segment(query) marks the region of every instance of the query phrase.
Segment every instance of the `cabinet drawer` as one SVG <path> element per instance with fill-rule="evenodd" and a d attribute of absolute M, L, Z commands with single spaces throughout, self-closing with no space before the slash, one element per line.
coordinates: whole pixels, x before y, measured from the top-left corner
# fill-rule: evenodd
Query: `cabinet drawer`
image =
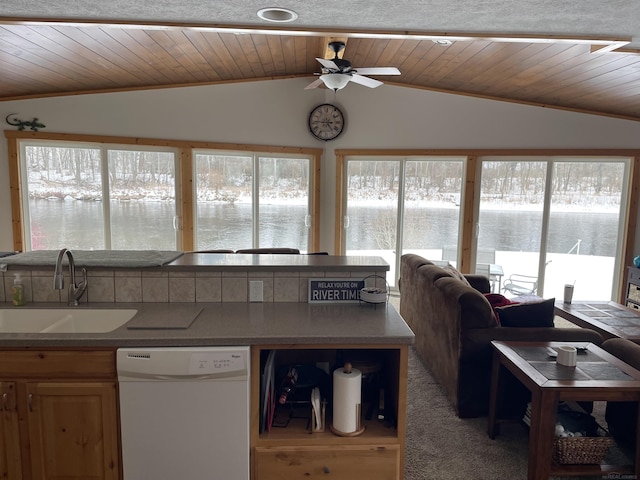
<path fill-rule="evenodd" d="M 38 350 L 26 349 L 24 350 L 0 350 L 0 377 L 7 378 L 21 377 L 26 378 L 50 378 L 54 377 L 61 378 L 116 378 L 115 361 L 115 350 Z"/>
<path fill-rule="evenodd" d="M 640 305 L 631 302 L 627 302 L 627 307 L 636 310 L 640 310 Z"/>
<path fill-rule="evenodd" d="M 640 286 L 633 284 L 629 283 L 628 286 L 627 298 L 630 300 L 640 303 Z"/>
<path fill-rule="evenodd" d="M 400 480 L 401 476 L 399 471 L 400 459 L 398 445 L 372 446 L 345 446 L 338 447 L 333 446 L 289 447 L 255 447 L 255 480 L 262 480 L 311 480 L 316 479 L 351 480 L 360 478 L 370 480 Z"/>
<path fill-rule="evenodd" d="M 640 269 L 629 267 L 629 276 L 628 278 L 629 282 L 633 283 L 640 284 Z"/>

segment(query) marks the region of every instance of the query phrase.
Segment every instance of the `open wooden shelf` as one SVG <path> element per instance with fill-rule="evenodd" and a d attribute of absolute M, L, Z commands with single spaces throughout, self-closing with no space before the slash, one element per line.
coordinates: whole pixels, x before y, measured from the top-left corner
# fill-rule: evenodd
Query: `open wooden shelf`
<path fill-rule="evenodd" d="M 356 473 L 372 480 L 401 480 L 403 471 L 406 425 L 406 400 L 408 357 L 408 346 L 404 345 L 284 345 L 254 346 L 252 352 L 252 420 L 251 424 L 252 452 L 252 478 L 257 480 L 283 478 L 293 478 L 297 475 L 316 475 L 328 468 L 337 480 L 352 478 Z M 331 405 L 327 405 L 324 432 L 312 432 L 310 428 L 311 406 L 303 403 L 297 405 L 294 416 L 289 417 L 285 427 L 273 425 L 269 431 L 260 432 L 262 403 L 260 396 L 262 375 L 269 350 L 276 350 L 275 366 L 321 362 L 332 366 L 338 364 L 342 355 L 355 354 L 368 355 L 378 359 L 382 367 L 380 384 L 375 384 L 384 394 L 384 410 L 378 418 L 378 412 L 374 411 L 370 420 L 365 419 L 364 413 L 361 421 L 365 428 L 362 434 L 354 436 L 340 436 L 331 431 Z M 277 413 L 281 413 L 292 406 L 278 406 Z M 363 408 L 365 412 L 368 405 L 363 397 Z M 354 457 L 363 459 L 354 464 Z"/>

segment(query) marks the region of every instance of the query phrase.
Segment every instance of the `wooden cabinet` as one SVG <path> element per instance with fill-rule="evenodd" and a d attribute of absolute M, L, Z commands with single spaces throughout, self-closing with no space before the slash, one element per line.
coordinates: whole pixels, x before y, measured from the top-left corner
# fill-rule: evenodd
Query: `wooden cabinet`
<path fill-rule="evenodd" d="M 2 413 L 0 416 L 0 478 L 7 479 L 18 479 L 22 478 L 20 442 L 16 393 L 16 386 L 15 382 L 0 382 L 1 405 Z"/>
<path fill-rule="evenodd" d="M 252 347 L 252 405 L 251 432 L 252 480 L 270 480 L 291 479 L 310 480 L 320 478 L 337 480 L 359 478 L 371 480 L 399 480 L 403 479 L 406 424 L 406 403 L 408 356 L 408 345 L 387 346 L 369 345 L 356 346 L 352 345 L 301 345 Z M 310 421 L 296 415 L 285 427 L 272 427 L 270 431 L 260 431 L 262 410 L 261 389 L 261 378 L 264 371 L 266 354 L 270 350 L 276 350 L 276 368 L 293 364 L 321 364 L 335 366 L 343 356 L 361 353 L 381 366 L 379 381 L 379 392 L 373 392 L 373 398 L 380 398 L 384 408 L 384 415 L 373 414 L 370 419 L 363 413 L 364 432 L 356 436 L 338 436 L 331 432 L 330 405 L 325 421 L 325 432 L 310 432 Z M 366 398 L 363 392 L 363 412 L 368 409 L 365 405 Z"/>
<path fill-rule="evenodd" d="M 340 447 L 324 446 L 292 447 L 257 447 L 255 452 L 256 460 L 256 474 L 253 480 L 280 480 L 284 478 L 294 480 L 301 480 L 322 478 L 336 480 L 371 479 L 397 480 L 400 458 L 399 445 L 374 446 L 345 445 Z"/>
<path fill-rule="evenodd" d="M 636 310 L 640 310 L 640 269 L 633 267 L 628 267 L 627 282 L 625 294 L 625 303 L 628 307 Z"/>
<path fill-rule="evenodd" d="M 0 478 L 11 480 L 116 480 L 120 478 L 117 413 L 117 389 L 114 351 L 23 351 L 0 351 L 0 387 L 2 394 L 2 420 L 0 426 Z"/>

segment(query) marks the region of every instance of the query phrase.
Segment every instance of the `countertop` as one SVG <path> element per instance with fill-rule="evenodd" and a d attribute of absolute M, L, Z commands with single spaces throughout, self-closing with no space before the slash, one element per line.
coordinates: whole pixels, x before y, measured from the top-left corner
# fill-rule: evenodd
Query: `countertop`
<path fill-rule="evenodd" d="M 170 271 L 195 270 L 204 271 L 208 270 L 225 271 L 296 271 L 319 272 L 345 271 L 354 272 L 389 271 L 389 265 L 383 258 L 376 256 L 348 256 L 292 254 L 250 254 L 186 253 L 175 251 L 146 251 L 108 250 L 90 251 L 74 250 L 73 254 L 76 267 L 98 268 L 151 269 Z M 28 268 L 36 269 L 44 267 L 54 267 L 59 251 L 41 250 L 22 253 L 1 258 L 0 271 L 13 270 Z M 64 264 L 68 263 L 65 257 Z"/>
<path fill-rule="evenodd" d="M 275 271 L 280 270 L 289 271 L 293 270 L 320 271 L 357 271 L 361 269 L 369 271 L 373 268 L 381 272 L 389 271 L 389 265 L 383 258 L 375 256 L 348 256 L 289 254 L 222 254 L 200 253 L 187 253 L 168 263 L 163 267 L 173 269 L 198 267 L 201 271 L 202 267 L 231 268 L 235 271 L 246 269 L 246 270 L 257 271 L 261 269 Z"/>
<path fill-rule="evenodd" d="M 338 304 L 280 303 L 214 303 L 180 304 L 152 303 L 100 304 L 92 303 L 70 308 L 88 308 L 135 309 L 139 312 L 124 325 L 109 333 L 0 333 L 0 347 L 114 347 L 193 346 L 299 344 L 336 344 L 356 345 L 361 344 L 390 345 L 413 344 L 414 334 L 392 304 L 373 304 L 360 303 Z M 203 308 L 188 328 L 155 328 L 129 329 L 126 325 L 133 324 L 139 327 L 150 321 L 149 327 L 154 327 L 154 318 L 166 316 L 166 311 L 173 305 L 186 305 Z M 59 304 L 40 303 L 34 306 L 14 307 L 8 304 L 2 308 L 61 308 Z"/>

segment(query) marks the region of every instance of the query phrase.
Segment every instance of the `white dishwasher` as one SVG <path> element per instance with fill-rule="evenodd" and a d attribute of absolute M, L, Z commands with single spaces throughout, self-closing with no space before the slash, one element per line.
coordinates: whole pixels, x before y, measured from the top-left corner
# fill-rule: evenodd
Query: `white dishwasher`
<path fill-rule="evenodd" d="M 124 480 L 249 480 L 249 347 L 172 347 L 168 348 L 122 348 L 117 350 L 117 364 L 119 387 L 123 467 Z"/>

